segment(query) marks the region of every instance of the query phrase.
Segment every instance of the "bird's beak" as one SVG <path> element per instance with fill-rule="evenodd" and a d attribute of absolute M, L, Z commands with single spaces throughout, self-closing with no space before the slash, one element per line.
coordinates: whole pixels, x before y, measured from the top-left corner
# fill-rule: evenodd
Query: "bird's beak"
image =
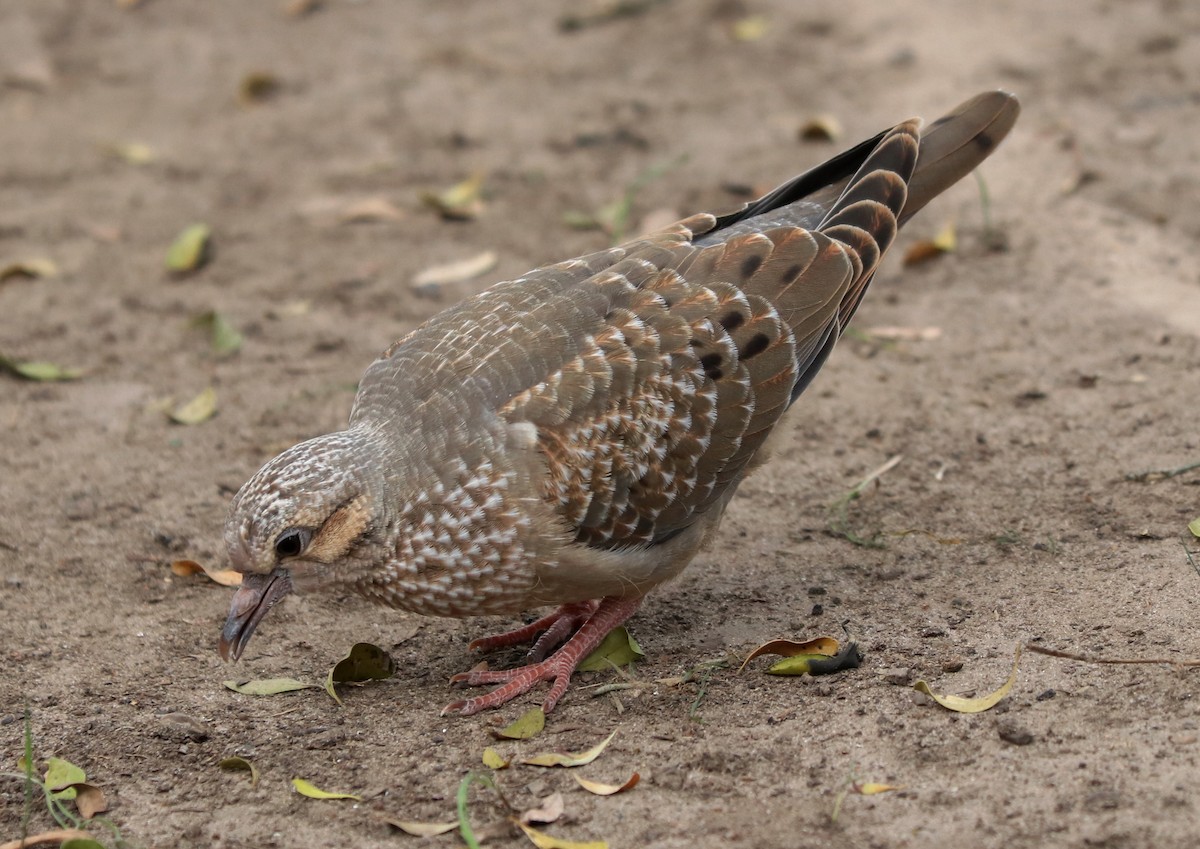
<path fill-rule="evenodd" d="M 277 569 L 268 574 L 246 574 L 240 587 L 233 597 L 228 617 L 222 630 L 219 645 L 219 652 L 222 658 L 227 661 L 239 659 L 245 647 L 256 628 L 269 609 L 293 590 L 290 572 L 285 569 Z"/>

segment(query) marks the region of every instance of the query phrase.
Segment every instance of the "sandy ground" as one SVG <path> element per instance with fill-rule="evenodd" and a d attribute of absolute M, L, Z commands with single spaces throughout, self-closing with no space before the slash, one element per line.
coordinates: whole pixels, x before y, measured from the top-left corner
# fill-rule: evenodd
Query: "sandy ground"
<path fill-rule="evenodd" d="M 583 775 L 613 782 L 639 771 L 641 785 L 610 799 L 585 794 L 566 772 L 514 767 L 496 777 L 517 809 L 561 790 L 567 813 L 546 832 L 623 847 L 1196 846 L 1200 721 L 1196 672 L 1168 666 L 1102 666 L 1027 654 L 1012 696 L 987 714 L 955 715 L 917 699 L 908 684 L 923 676 L 944 692 L 988 692 L 1003 680 L 1018 641 L 1116 657 L 1197 658 L 1196 573 L 1185 554 L 1185 524 L 1200 513 L 1200 470 L 1144 482 L 1125 475 L 1200 461 L 1200 148 L 1200 5 L 1174 0 L 1048 4 L 1034 0 L 908 3 L 660 2 L 639 15 L 563 32 L 560 18 L 601 4 L 335 1 L 295 18 L 274 2 L 147 2 L 129 11 L 99 0 L 13 0 L 0 8 L 0 266 L 43 256 L 59 265 L 58 277 L 0 281 L 0 353 L 86 369 L 74 383 L 31 383 L 0 375 L 0 770 L 14 769 L 27 704 L 38 756 L 71 759 L 110 795 L 112 819 L 130 841 L 149 847 L 417 846 L 377 817 L 452 820 L 455 791 L 500 724 L 540 701 L 528 696 L 491 715 L 441 719 L 450 675 L 473 664 L 466 641 L 510 622 L 428 620 L 345 598 L 292 599 L 271 614 L 236 671 L 214 651 L 230 590 L 167 570 L 177 557 L 221 565 L 220 531 L 230 494 L 276 450 L 344 422 L 360 371 L 392 340 L 457 298 L 528 268 L 606 245 L 605 234 L 570 229 L 563 215 L 608 205 L 645 171 L 687 157 L 637 194 L 633 217 L 734 206 L 736 185 L 767 187 L 832 154 L 838 145 L 798 141 L 797 128 L 812 114 L 835 115 L 849 144 L 914 113 L 933 117 L 979 89 L 1005 87 L 1023 98 L 1021 124 L 983 171 L 1005 251 L 988 250 L 977 186 L 966 180 L 911 224 L 899 250 L 956 220 L 960 251 L 912 269 L 890 256 L 848 337 L 793 415 L 775 461 L 742 487 L 714 548 L 648 601 L 631 626 L 649 655 L 636 674 L 653 683 L 777 636 L 853 635 L 867 653 L 861 670 L 809 681 L 716 669 L 705 681 L 594 698 L 585 686 L 614 676 L 582 675 L 540 739 L 500 750 L 584 749 L 618 728 L 614 743 Z M 348 693 L 341 708 L 319 691 L 257 699 L 226 691 L 223 679 L 285 675 L 317 679 L 359 639 L 389 647 L 401 668 L 394 679 Z M 420 194 L 483 172 L 488 206 L 474 222 L 448 223 L 421 206 Z M 214 228 L 213 262 L 182 280 L 163 272 L 164 251 L 182 227 L 203 220 Z M 499 263 L 487 276 L 419 298 L 410 285 L 418 271 L 490 250 Z M 883 544 L 865 548 L 831 532 L 828 505 L 895 454 L 904 458 L 847 511 L 848 527 Z M 185 400 L 210 385 L 219 393 L 217 417 L 188 428 L 167 421 L 161 399 Z M 239 353 L 217 358 L 189 319 L 214 309 L 245 335 Z M 19 837 L 24 799 L 19 780 L 0 781 L 0 840 Z M 398 220 L 339 224 L 339 210 L 368 197 L 390 201 Z M 364 802 L 312 802 L 291 791 L 293 776 L 364 796 Z M 261 103 L 239 104 L 239 84 L 254 71 L 275 75 L 280 89 Z M 940 328 L 937 339 L 884 344 L 866 334 L 875 327 Z M 496 794 L 475 788 L 469 809 L 477 827 L 504 820 Z M 216 765 L 231 753 L 251 758 L 263 774 L 258 786 Z M 880 796 L 839 796 L 853 779 L 903 786 Z M 113 153 L 136 141 L 154 158 L 141 165 Z"/>

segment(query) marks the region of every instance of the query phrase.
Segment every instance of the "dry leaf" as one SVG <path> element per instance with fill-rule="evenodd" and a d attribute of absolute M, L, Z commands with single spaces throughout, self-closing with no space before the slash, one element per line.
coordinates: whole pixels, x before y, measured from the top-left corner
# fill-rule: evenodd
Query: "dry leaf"
<path fill-rule="evenodd" d="M 948 222 L 932 239 L 919 241 L 910 246 L 903 257 L 903 265 L 909 266 L 930 260 L 945 253 L 953 252 L 957 246 L 957 240 L 954 222 Z"/>
<path fill-rule="evenodd" d="M 357 795 L 348 793 L 326 791 L 321 789 L 304 779 L 300 778 L 293 778 L 291 782 L 295 790 L 302 795 L 309 798 L 326 800 L 330 799 L 334 800 L 349 799 L 357 801 L 362 801 L 361 797 Z"/>
<path fill-rule="evenodd" d="M 491 747 L 487 747 L 482 754 L 482 762 L 488 768 L 497 770 L 508 768 L 512 762 L 506 759 L 495 749 Z"/>
<path fill-rule="evenodd" d="M 579 842 L 563 840 L 543 833 L 524 823 L 517 824 L 538 849 L 608 849 L 608 843 L 604 841 Z"/>
<path fill-rule="evenodd" d="M 795 655 L 776 662 L 766 670 L 768 674 L 788 676 L 817 675 L 831 674 L 849 669 L 859 668 L 864 656 L 855 642 L 849 642 L 833 656 L 827 656 L 819 653 Z"/>
<path fill-rule="evenodd" d="M 358 683 L 374 680 L 382 680 L 392 677 L 395 673 L 395 662 L 385 650 L 373 644 L 361 642 L 353 645 L 347 655 L 333 666 L 328 673 L 325 685 L 326 692 L 340 705 L 342 702 L 335 689 L 335 683 Z"/>
<path fill-rule="evenodd" d="M 339 213 L 339 221 L 343 223 L 356 223 L 390 221 L 391 222 L 400 221 L 405 218 L 405 213 L 389 200 L 383 197 L 371 197 L 349 203 Z"/>
<path fill-rule="evenodd" d="M 482 192 L 485 175 L 481 172 L 439 193 L 429 192 L 422 195 L 423 202 L 435 209 L 445 218 L 451 220 L 469 220 L 478 216 L 483 209 Z"/>
<path fill-rule="evenodd" d="M 644 658 L 644 652 L 624 626 L 619 626 L 608 633 L 603 640 L 577 667 L 577 671 L 584 672 L 605 671 L 624 666 Z"/>
<path fill-rule="evenodd" d="M 541 800 L 538 807 L 527 810 L 520 814 L 519 821 L 524 824 L 547 824 L 555 822 L 562 815 L 565 808 L 564 800 L 561 793 L 557 792 Z"/>
<path fill-rule="evenodd" d="M 852 789 L 857 793 L 861 795 L 874 795 L 891 791 L 897 791 L 903 789 L 901 786 L 869 782 L 864 783 L 856 783 L 852 785 Z"/>
<path fill-rule="evenodd" d="M 751 660 L 764 655 L 774 655 L 786 657 L 791 657 L 799 655 L 819 655 L 831 657 L 838 653 L 840 644 L 835 638 L 827 637 L 820 637 L 801 642 L 783 639 L 773 640 L 756 647 L 748 656 L 737 671 L 741 672 Z"/>
<path fill-rule="evenodd" d="M 260 696 L 267 696 L 319 687 L 314 683 L 309 683 L 290 678 L 279 678 L 259 679 L 246 681 L 228 680 L 222 682 L 226 688 L 242 694 Z"/>
<path fill-rule="evenodd" d="M 749 42 L 760 40 L 768 32 L 769 24 L 767 17 L 760 15 L 750 15 L 734 22 L 731 29 L 731 34 L 736 41 Z"/>
<path fill-rule="evenodd" d="M 943 330 L 939 327 L 915 327 L 881 326 L 868 329 L 867 334 L 873 338 L 885 341 L 931 341 L 940 338 Z"/>
<path fill-rule="evenodd" d="M 175 575 L 181 577 L 188 577 L 202 572 L 211 580 L 223 586 L 238 586 L 242 583 L 243 575 L 231 569 L 221 570 L 211 570 L 195 561 L 189 560 L 175 560 L 170 565 L 171 572 Z"/>
<path fill-rule="evenodd" d="M 593 762 L 609 744 L 615 735 L 615 729 L 605 740 L 584 752 L 576 754 L 544 752 L 522 760 L 522 764 L 551 767 L 555 766 L 570 767 L 582 766 Z"/>
<path fill-rule="evenodd" d="M 1188 525 L 1188 529 L 1194 537 L 1200 538 L 1200 517 L 1195 518 Z"/>
<path fill-rule="evenodd" d="M 631 789 L 637 785 L 640 780 L 640 774 L 635 772 L 627 781 L 619 785 L 607 784 L 590 780 L 577 775 L 572 774 L 578 784 L 584 789 L 596 795 L 605 796 L 613 795 Z"/>
<path fill-rule="evenodd" d="M 33 257 L 22 260 L 12 262 L 0 268 L 0 282 L 16 278 L 27 279 L 50 278 L 59 275 L 59 269 L 56 263 L 45 257 Z"/>
<path fill-rule="evenodd" d="M 250 772 L 251 786 L 256 786 L 259 778 L 259 774 L 257 769 L 252 762 L 239 756 L 231 756 L 222 759 L 219 763 L 219 767 L 224 770 L 233 771 L 246 771 Z"/>
<path fill-rule="evenodd" d="M 290 17 L 296 18 L 303 17 L 316 11 L 323 5 L 322 0 L 288 0 L 283 7 L 284 14 Z"/>
<path fill-rule="evenodd" d="M 238 92 L 238 101 L 244 105 L 251 105 L 264 102 L 276 96 L 282 89 L 282 83 L 278 76 L 268 71 L 255 71 L 245 75 L 239 83 Z"/>
<path fill-rule="evenodd" d="M 798 136 L 801 141 L 835 142 L 843 136 L 842 126 L 837 118 L 829 114 L 814 115 L 805 121 L 799 129 Z"/>
<path fill-rule="evenodd" d="M 205 265 L 211 257 L 211 229 L 207 224 L 198 223 L 186 227 L 175 239 L 168 250 L 165 262 L 168 271 L 180 275 L 197 270 Z"/>
<path fill-rule="evenodd" d="M 1012 668 L 1008 679 L 999 689 L 988 695 L 976 698 L 969 698 L 952 695 L 939 695 L 932 692 L 925 680 L 919 680 L 914 684 L 913 688 L 929 696 L 942 706 L 952 711 L 964 713 L 976 713 L 988 710 L 1004 698 L 1011 690 L 1015 684 L 1022 647 L 1018 645 L 1015 652 Z"/>
<path fill-rule="evenodd" d="M 168 416 L 173 422 L 184 425 L 196 425 L 211 419 L 217 411 L 217 396 L 215 388 L 208 387 L 192 399 L 168 412 Z"/>
<path fill-rule="evenodd" d="M 502 729 L 491 731 L 492 735 L 499 739 L 529 739 L 541 732 L 545 725 L 545 715 L 541 707 L 535 707 L 527 711 L 514 722 Z"/>
<path fill-rule="evenodd" d="M 157 158 L 157 153 L 152 147 L 146 144 L 137 142 L 115 142 L 104 146 L 104 150 L 112 156 L 132 165 L 146 165 L 154 162 Z"/>
<path fill-rule="evenodd" d="M 440 835 L 457 829 L 460 825 L 457 821 L 446 823 L 436 823 L 402 820 L 385 815 L 381 815 L 382 821 L 410 835 L 420 837 L 430 837 Z"/>
<path fill-rule="evenodd" d="M 412 280 L 412 287 L 418 290 L 431 289 L 436 290 L 439 286 L 470 280 L 491 270 L 498 263 L 498 255 L 493 251 L 485 251 L 475 256 L 454 262 L 433 266 L 418 273 Z"/>

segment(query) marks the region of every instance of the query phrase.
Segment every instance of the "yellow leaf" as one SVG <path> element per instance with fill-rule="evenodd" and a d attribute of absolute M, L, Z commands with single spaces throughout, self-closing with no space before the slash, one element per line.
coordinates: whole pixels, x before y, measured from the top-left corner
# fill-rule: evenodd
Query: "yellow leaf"
<path fill-rule="evenodd" d="M 154 162 L 157 158 L 157 154 L 153 148 L 147 144 L 136 142 L 117 142 L 106 146 L 107 151 L 115 157 L 131 165 L 146 165 Z"/>
<path fill-rule="evenodd" d="M 511 762 L 507 760 L 495 749 L 491 747 L 486 747 L 482 755 L 482 761 L 485 766 L 492 769 L 503 769 L 509 767 Z"/>
<path fill-rule="evenodd" d="M 761 15 L 751 15 L 738 20 L 733 24 L 732 33 L 735 40 L 745 42 L 757 41 L 765 35 L 769 28 L 769 23 L 766 17 Z"/>
<path fill-rule="evenodd" d="M 607 784 L 590 780 L 573 774 L 574 779 L 584 789 L 596 795 L 605 796 L 613 795 L 631 789 L 637 785 L 640 780 L 640 774 L 635 772 L 627 781 L 619 785 Z"/>
<path fill-rule="evenodd" d="M 499 739 L 530 739 L 542 731 L 545 725 L 545 715 L 541 707 L 536 707 L 530 709 L 514 722 L 502 729 L 491 731 L 492 735 Z"/>
<path fill-rule="evenodd" d="M 835 638 L 827 637 L 819 637 L 806 641 L 800 642 L 784 639 L 772 640 L 757 647 L 748 655 L 738 671 L 741 672 L 750 661 L 758 657 L 768 654 L 789 657 L 800 655 L 821 655 L 831 657 L 838 653 L 840 644 Z"/>
<path fill-rule="evenodd" d="M 166 266 L 169 271 L 176 274 L 182 274 L 196 270 L 206 264 L 211 254 L 211 230 L 207 224 L 199 223 L 185 228 L 176 238 L 168 250 L 166 258 Z"/>
<path fill-rule="evenodd" d="M 1200 538 L 1200 516 L 1188 523 L 1188 529 L 1195 537 Z"/>
<path fill-rule="evenodd" d="M 221 570 L 212 570 L 192 560 L 178 560 L 171 563 L 170 568 L 173 574 L 180 577 L 188 577 L 202 572 L 211 580 L 223 586 L 239 586 L 244 575 L 231 569 Z"/>
<path fill-rule="evenodd" d="M 902 789 L 901 786 L 869 782 L 854 785 L 854 790 L 861 795 L 874 795 L 891 791 L 896 791 Z"/>
<path fill-rule="evenodd" d="M 302 795 L 310 798 L 323 800 L 330 799 L 336 800 L 345 799 L 349 799 L 357 801 L 362 801 L 361 797 L 353 794 L 327 791 L 318 788 L 307 780 L 299 778 L 293 778 L 291 782 L 296 791 Z"/>
<path fill-rule="evenodd" d="M 545 752 L 522 760 L 522 764 L 551 767 L 555 766 L 574 767 L 588 764 L 595 760 L 608 745 L 616 734 L 615 729 L 605 740 L 584 752 L 577 754 Z"/>
<path fill-rule="evenodd" d="M 411 821 L 397 819 L 385 815 L 380 818 L 388 824 L 412 836 L 429 837 L 447 833 L 460 827 L 458 822 L 438 823 Z"/>
<path fill-rule="evenodd" d="M 215 388 L 208 387 L 191 400 L 169 412 L 169 418 L 176 423 L 186 425 L 194 425 L 202 423 L 212 418 L 217 410 L 217 396 Z"/>
<path fill-rule="evenodd" d="M 969 698 L 952 695 L 939 695 L 932 692 L 927 683 L 923 680 L 918 681 L 912 686 L 917 690 L 929 696 L 944 707 L 955 712 L 968 713 L 976 713 L 988 710 L 1004 698 L 1011 690 L 1015 683 L 1022 646 L 1018 645 L 1015 654 L 1011 671 L 1007 681 L 997 690 L 986 696 L 975 698 Z"/>
<path fill-rule="evenodd" d="M 0 282 L 13 278 L 24 278 L 31 279 L 56 277 L 59 273 L 58 265 L 48 258 L 36 257 L 10 263 L 10 264 L 0 267 Z"/>
<path fill-rule="evenodd" d="M 422 197 L 425 203 L 438 211 L 444 218 L 452 220 L 468 220 L 477 217 L 483 208 L 482 193 L 484 174 L 480 172 L 442 192 L 427 192 Z"/>
<path fill-rule="evenodd" d="M 606 841 L 595 841 L 583 842 L 569 841 L 551 836 L 539 831 L 524 823 L 517 823 L 520 827 L 538 849 L 609 849 Z"/>
<path fill-rule="evenodd" d="M 259 777 L 258 771 L 254 764 L 248 760 L 239 756 L 231 756 L 222 759 L 219 763 L 219 767 L 224 770 L 233 771 L 247 771 L 250 773 L 251 785 L 252 787 L 257 785 Z"/>
<path fill-rule="evenodd" d="M 943 254 L 953 252 L 957 246 L 956 232 L 953 222 L 948 222 L 932 239 L 919 241 L 913 244 L 906 252 L 903 259 L 903 265 L 908 266 L 927 261 Z"/>

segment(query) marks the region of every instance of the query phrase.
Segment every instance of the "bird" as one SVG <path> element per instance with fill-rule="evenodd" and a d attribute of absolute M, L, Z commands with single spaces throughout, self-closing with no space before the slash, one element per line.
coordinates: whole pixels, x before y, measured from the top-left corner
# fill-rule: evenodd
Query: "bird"
<path fill-rule="evenodd" d="M 615 628 L 633 616 L 650 590 L 679 575 L 713 536 L 738 485 L 769 457 L 768 438 L 826 362 L 903 223 L 989 156 L 1018 119 L 1019 103 L 1010 93 L 988 90 L 925 127 L 918 118 L 898 123 L 730 213 L 693 215 L 659 231 L 503 282 L 442 311 L 388 347 L 364 372 L 346 428 L 299 443 L 268 462 L 242 486 L 232 501 L 223 534 L 231 568 L 243 575 L 219 639 L 220 655 L 236 662 L 267 611 L 293 591 L 351 590 L 385 606 L 435 616 L 519 615 L 545 606 L 555 609 L 527 625 L 470 643 L 473 651 L 533 643 L 523 666 L 455 674 L 451 683 L 496 688 L 446 705 L 442 712 L 468 715 L 498 707 L 547 681 L 543 710 L 549 713 L 566 693 L 577 665 Z"/>

